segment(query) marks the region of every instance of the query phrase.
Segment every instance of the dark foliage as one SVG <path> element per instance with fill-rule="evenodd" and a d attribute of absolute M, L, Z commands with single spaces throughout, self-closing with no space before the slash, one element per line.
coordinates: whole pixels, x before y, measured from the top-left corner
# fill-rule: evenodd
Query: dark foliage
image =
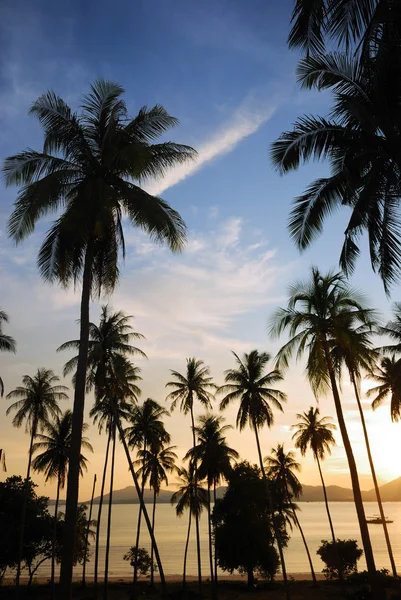
<path fill-rule="evenodd" d="M 124 556 L 123 559 L 130 562 L 128 563 L 135 569 L 135 565 L 139 573 L 144 576 L 148 576 L 152 566 L 152 561 L 150 556 L 147 550 L 143 548 L 130 547 L 128 551 Z M 153 563 L 153 569 L 157 572 L 157 564 Z"/>
<path fill-rule="evenodd" d="M 328 579 L 334 579 L 339 577 L 339 571 L 346 577 L 357 571 L 357 562 L 363 554 L 363 550 L 358 548 L 357 541 L 352 539 L 346 540 L 337 539 L 335 543 L 326 540 L 322 540 L 322 545 L 318 548 L 317 553 L 326 566 L 322 571 Z"/>

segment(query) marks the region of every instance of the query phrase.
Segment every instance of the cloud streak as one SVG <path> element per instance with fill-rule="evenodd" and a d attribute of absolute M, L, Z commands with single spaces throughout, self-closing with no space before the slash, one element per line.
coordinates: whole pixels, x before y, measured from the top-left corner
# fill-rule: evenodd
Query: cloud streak
<path fill-rule="evenodd" d="M 261 107 L 248 100 L 243 103 L 235 112 L 229 121 L 222 125 L 213 135 L 202 142 L 196 148 L 199 156 L 194 161 L 179 165 L 166 174 L 162 180 L 152 182 L 145 186 L 146 190 L 153 195 L 160 195 L 168 189 L 179 183 L 200 170 L 208 163 L 220 156 L 230 153 L 242 140 L 258 131 L 260 127 L 272 117 L 276 109 L 276 102 L 271 102 Z"/>

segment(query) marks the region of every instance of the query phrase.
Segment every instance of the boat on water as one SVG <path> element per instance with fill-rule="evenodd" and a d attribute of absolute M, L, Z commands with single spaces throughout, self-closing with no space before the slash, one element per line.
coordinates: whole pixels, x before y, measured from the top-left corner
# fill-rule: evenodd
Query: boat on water
<path fill-rule="evenodd" d="M 391 520 L 386 517 L 384 518 L 384 522 L 383 519 L 379 516 L 381 515 L 375 515 L 367 518 L 366 521 L 368 524 L 383 524 L 383 522 L 387 523 L 393 523 L 393 520 Z"/>

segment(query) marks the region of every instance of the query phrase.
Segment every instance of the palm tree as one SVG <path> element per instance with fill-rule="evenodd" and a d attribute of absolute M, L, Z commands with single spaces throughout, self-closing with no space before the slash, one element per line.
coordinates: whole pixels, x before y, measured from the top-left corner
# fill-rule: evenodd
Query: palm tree
<path fill-rule="evenodd" d="M 129 416 L 129 421 L 130 425 L 126 428 L 125 433 L 129 446 L 137 450 L 142 449 L 145 454 L 148 448 L 162 442 L 166 443 L 170 443 L 170 437 L 165 429 L 162 417 L 169 415 L 169 412 L 153 399 L 147 398 L 142 405 L 137 405 L 133 406 Z M 139 506 L 135 550 L 135 556 L 139 555 L 138 554 L 141 526 L 142 510 Z M 133 585 L 136 585 L 138 570 L 137 560 L 135 562 L 133 580 Z M 141 489 L 142 497 L 144 492 L 145 481 L 142 475 Z M 135 589 L 132 594 L 135 595 Z"/>
<path fill-rule="evenodd" d="M 285 452 L 283 444 L 278 444 L 277 448 L 272 448 L 271 452 L 271 456 L 265 457 L 264 462 L 268 470 L 268 477 L 277 482 L 282 495 L 288 503 L 294 521 L 300 532 L 307 555 L 310 566 L 313 581 L 315 586 L 317 585 L 316 576 L 314 571 L 313 564 L 307 543 L 300 523 L 296 513 L 296 509 L 291 498 L 299 498 L 302 493 L 302 486 L 296 474 L 301 470 L 300 464 L 296 461 L 294 451 Z"/>
<path fill-rule="evenodd" d="M 390 407 L 391 421 L 398 422 L 401 417 L 401 359 L 397 359 L 393 356 L 391 357 L 383 357 L 380 362 L 380 366 L 378 365 L 369 375 L 370 378 L 376 381 L 379 385 L 367 391 L 367 397 L 375 397 L 371 405 L 374 411 L 390 396 Z"/>
<path fill-rule="evenodd" d="M 397 354 L 401 353 L 401 302 L 395 302 L 393 305 L 393 318 L 383 327 L 378 327 L 380 335 L 388 335 L 395 344 L 387 345 L 381 348 L 382 351 L 391 353 L 392 354 Z"/>
<path fill-rule="evenodd" d="M 4 450 L 0 448 L 0 466 L 3 471 L 3 472 L 7 472 L 6 461 L 5 454 Z"/>
<path fill-rule="evenodd" d="M 25 430 L 30 433 L 30 442 L 24 499 L 23 500 L 19 538 L 18 562 L 16 576 L 16 585 L 19 589 L 22 554 L 24 535 L 28 486 L 30 475 L 34 440 L 39 430 L 43 430 L 46 423 L 60 415 L 61 411 L 57 403 L 61 400 L 68 399 L 66 386 L 59 385 L 59 379 L 51 369 L 39 368 L 34 376 L 25 375 L 22 380 L 23 385 L 16 388 L 7 395 L 7 399 L 16 399 L 18 400 L 9 406 L 6 412 L 7 417 L 11 412 L 16 411 L 12 424 L 19 429 L 25 421 Z"/>
<path fill-rule="evenodd" d="M 72 412 L 69 409 L 60 416 L 56 415 L 53 422 L 47 421 L 44 425 L 45 434 L 36 434 L 37 442 L 33 444 L 32 449 L 33 454 L 39 451 L 43 451 L 34 458 L 32 464 L 34 471 L 41 472 L 45 474 L 45 481 L 52 479 L 57 479 L 57 487 L 55 507 L 55 514 L 52 545 L 52 556 L 51 575 L 52 597 L 55 598 L 55 557 L 57 533 L 57 520 L 60 492 L 65 486 L 66 479 L 68 468 L 68 459 L 71 443 L 72 421 Z M 87 459 L 81 453 L 80 460 L 80 472 L 82 477 L 84 470 L 87 471 Z M 93 449 L 87 438 L 82 437 L 82 447 L 93 453 Z M 87 430 L 88 425 L 84 422 L 83 432 Z"/>
<path fill-rule="evenodd" d="M 398 51 L 398 70 L 390 55 L 377 69 L 372 67 L 372 61 L 364 63 L 344 55 L 311 56 L 301 60 L 298 69 L 298 78 L 304 88 L 330 89 L 335 97 L 329 118 L 308 115 L 298 118 L 292 130 L 284 132 L 273 144 L 271 154 L 273 164 L 282 175 L 311 160 L 327 160 L 330 166 L 330 176 L 314 180 L 302 195 L 296 198 L 289 219 L 289 231 L 299 249 L 304 250 L 321 232 L 326 218 L 344 205 L 351 210 L 340 258 L 340 265 L 347 274 L 353 271 L 356 259 L 360 253 L 360 236 L 366 232 L 368 236 L 372 268 L 379 273 L 387 293 L 401 273 L 399 257 L 401 246 L 399 235 L 398 201 L 401 182 L 401 161 L 398 150 L 400 121 L 399 108 L 401 95 L 400 82 L 392 86 L 393 74 L 399 70 L 401 63 L 401 53 Z"/>
<path fill-rule="evenodd" d="M 282 402 L 286 400 L 286 395 L 281 391 L 270 386 L 283 380 L 283 376 L 277 368 L 265 374 L 265 369 L 271 358 L 267 352 L 261 352 L 253 349 L 249 354 L 245 353 L 242 360 L 237 354 L 233 352 L 238 368 L 225 370 L 225 384 L 219 388 L 218 392 L 225 394 L 220 404 L 220 410 L 224 410 L 232 401 L 240 400 L 240 404 L 235 425 L 242 431 L 247 425 L 254 431 L 255 435 L 261 472 L 265 483 L 268 501 L 273 520 L 274 531 L 280 557 L 287 598 L 288 596 L 288 586 L 284 555 L 277 524 L 274 514 L 272 497 L 269 483 L 265 472 L 259 438 L 259 429 L 266 425 L 270 428 L 275 423 L 271 404 L 278 410 L 283 411 Z"/>
<path fill-rule="evenodd" d="M 232 469 L 231 462 L 239 458 L 238 452 L 234 449 L 229 447 L 226 440 L 224 433 L 233 427 L 229 425 L 222 425 L 224 418 L 220 416 L 208 414 L 198 417 L 198 424 L 195 429 L 197 437 L 197 444 L 194 448 L 190 449 L 184 459 L 192 458 L 197 461 L 199 479 L 206 479 L 208 496 L 208 504 L 207 506 L 208 514 L 209 552 L 211 576 L 211 581 L 217 583 L 217 556 L 215 552 L 214 569 L 214 573 L 213 570 L 212 534 L 211 505 L 211 491 L 213 487 L 214 499 L 214 505 L 216 505 L 216 487 L 222 479 L 227 479 Z"/>
<path fill-rule="evenodd" d="M 139 375 L 140 369 L 134 366 L 124 357 L 120 356 L 118 361 L 114 356 L 113 368 L 108 377 L 103 378 L 103 388 L 97 388 L 97 399 L 94 406 L 90 412 L 90 416 L 94 418 L 94 424 L 98 424 L 100 434 L 105 427 L 112 447 L 111 458 L 111 467 L 106 541 L 104 586 L 103 587 L 103 599 L 107 600 L 108 592 L 108 574 L 110 543 L 112 510 L 116 441 L 117 423 L 129 418 L 132 403 L 137 401 L 140 391 L 137 382 L 141 379 Z"/>
<path fill-rule="evenodd" d="M 199 521 L 202 510 L 208 505 L 208 497 L 207 490 L 201 486 L 199 481 L 195 475 L 195 466 L 193 461 L 191 461 L 188 469 L 183 467 L 178 471 L 179 477 L 179 488 L 172 496 L 171 503 L 176 505 L 176 513 L 178 517 L 181 517 L 187 508 L 189 512 L 189 517 L 187 535 L 184 554 L 183 571 L 183 588 L 185 591 L 186 583 L 186 569 L 188 549 L 191 529 L 192 517 Z"/>
<path fill-rule="evenodd" d="M 64 100 L 51 91 L 37 98 L 29 112 L 38 119 L 44 133 L 43 151 L 28 149 L 6 159 L 2 168 L 6 184 L 21 186 L 9 224 L 9 234 L 18 243 L 30 235 L 39 220 L 58 209 L 63 211 L 51 226 L 38 255 L 38 265 L 43 278 L 50 282 L 60 282 L 65 286 L 82 279 L 79 357 L 77 367 L 74 401 L 72 445 L 67 489 L 66 524 L 61 575 L 63 600 L 70 599 L 79 483 L 79 459 L 84 411 L 89 331 L 89 305 L 91 296 L 98 296 L 102 290 L 110 293 L 117 283 L 119 274 L 118 261 L 124 250 L 123 215 L 127 216 L 132 225 L 143 230 L 155 241 L 168 245 L 172 251 L 181 251 L 185 240 L 185 225 L 179 214 L 163 200 L 145 192 L 139 185 L 148 177 L 161 177 L 171 167 L 193 158 L 196 152 L 190 147 L 168 142 L 153 143 L 166 131 L 178 123 L 159 104 L 150 109 L 143 107 L 135 118 L 129 118 L 121 85 L 100 79 L 91 84 L 90 93 L 83 97 L 80 114 L 73 112 Z"/>
<path fill-rule="evenodd" d="M 279 336 L 287 329 L 291 338 L 281 349 L 277 356 L 277 363 L 286 367 L 295 351 L 298 359 L 308 352 L 306 374 L 315 396 L 330 389 L 332 393 L 341 435 L 349 466 L 355 503 L 370 581 L 373 590 L 378 594 L 375 563 L 363 504 L 356 464 L 344 418 L 336 376 L 336 370 L 332 355 L 333 346 L 345 347 L 350 328 L 356 328 L 360 325 L 366 325 L 367 315 L 356 293 L 349 288 L 343 274 L 333 272 L 322 276 L 316 267 L 312 267 L 310 281 L 294 283 L 290 289 L 290 296 L 287 308 L 279 309 L 272 318 L 271 335 Z"/>
<path fill-rule="evenodd" d="M 86 587 L 86 565 L 89 559 L 88 556 L 88 550 L 90 530 L 90 524 L 92 520 L 93 506 L 95 491 L 96 487 L 97 477 L 96 473 L 94 474 L 90 505 L 88 519 L 87 527 L 85 537 L 85 544 L 83 565 L 82 582 L 82 587 Z"/>
<path fill-rule="evenodd" d="M 6 312 L 0 309 L 0 351 L 4 351 L 16 353 L 16 342 L 12 337 L 7 335 L 3 333 L 3 323 L 8 323 L 9 321 L 8 314 L 7 316 Z M 0 397 L 3 397 L 4 393 L 4 384 L 2 379 L 0 376 Z"/>
<path fill-rule="evenodd" d="M 156 504 L 157 496 L 159 495 L 162 484 L 168 485 L 168 473 L 172 473 L 177 470 L 175 463 L 178 458 L 174 450 L 176 446 L 163 447 L 163 442 L 157 442 L 150 446 L 148 450 L 143 449 L 138 452 L 139 459 L 136 462 L 140 467 L 137 475 L 142 475 L 142 481 L 146 483 L 148 480 L 151 489 L 153 489 L 152 530 L 154 534 L 155 526 Z M 151 585 L 154 586 L 154 566 L 153 555 L 154 549 L 152 544 L 151 553 Z"/>
<path fill-rule="evenodd" d="M 212 405 L 212 401 L 214 397 L 212 393 L 216 388 L 211 376 L 209 367 L 205 366 L 203 361 L 192 358 L 187 358 L 187 367 L 185 376 L 175 370 L 170 370 L 174 380 L 167 383 L 166 387 L 176 388 L 168 394 L 166 400 L 172 401 L 171 408 L 172 412 L 179 402 L 181 411 L 186 415 L 190 412 L 193 438 L 193 447 L 196 447 L 196 436 L 194 414 L 194 401 L 197 400 L 207 409 L 211 409 Z M 198 587 L 201 592 L 202 585 L 200 543 L 199 522 L 198 514 L 195 514 L 196 539 L 197 547 L 198 573 Z M 194 484 L 196 489 L 197 481 L 197 465 L 195 460 L 194 465 Z"/>

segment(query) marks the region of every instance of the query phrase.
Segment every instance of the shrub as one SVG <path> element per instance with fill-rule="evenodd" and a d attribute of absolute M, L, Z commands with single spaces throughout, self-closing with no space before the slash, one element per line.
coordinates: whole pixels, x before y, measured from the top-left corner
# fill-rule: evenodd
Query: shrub
<path fill-rule="evenodd" d="M 130 547 L 128 551 L 124 556 L 123 559 L 129 562 L 134 569 L 137 562 L 137 568 L 140 574 L 146 576 L 149 574 L 152 565 L 151 558 L 147 550 L 143 548 L 138 548 L 138 556 L 136 553 L 136 547 Z M 157 571 L 157 565 L 153 564 L 154 571 Z"/>
<path fill-rule="evenodd" d="M 322 571 L 328 579 L 339 578 L 340 571 L 344 577 L 348 577 L 357 570 L 357 562 L 364 552 L 358 546 L 356 540 L 338 540 L 334 543 L 326 540 L 322 540 L 322 545 L 318 548 L 317 553 L 325 564 L 326 566 Z"/>

